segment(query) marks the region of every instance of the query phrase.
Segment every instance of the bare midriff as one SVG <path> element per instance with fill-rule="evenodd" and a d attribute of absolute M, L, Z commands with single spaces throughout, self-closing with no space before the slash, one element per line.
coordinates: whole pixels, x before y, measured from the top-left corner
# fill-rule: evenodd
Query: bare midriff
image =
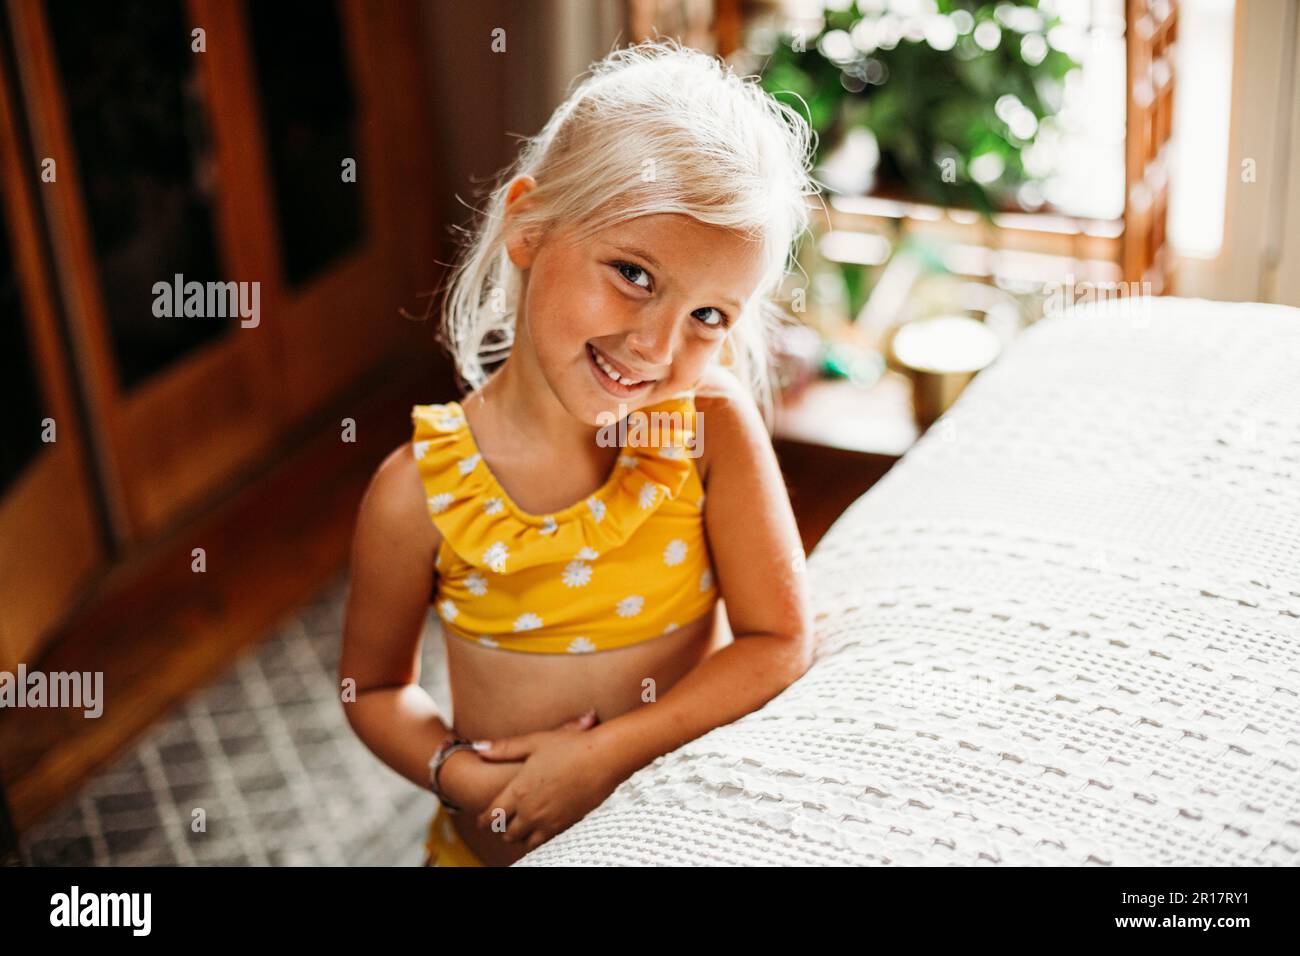
<path fill-rule="evenodd" d="M 652 679 L 656 698 L 661 696 L 697 664 L 733 639 L 721 600 L 709 612 L 667 634 L 621 648 L 582 654 L 537 654 L 491 648 L 451 635 L 445 637 L 455 732 L 471 740 L 492 739 L 550 729 L 594 707 L 602 723 L 642 705 L 647 678 Z M 465 843 L 485 864 L 506 865 L 524 856 L 522 846 L 502 841 L 499 834 L 477 828 L 472 812 L 449 817 Z"/>

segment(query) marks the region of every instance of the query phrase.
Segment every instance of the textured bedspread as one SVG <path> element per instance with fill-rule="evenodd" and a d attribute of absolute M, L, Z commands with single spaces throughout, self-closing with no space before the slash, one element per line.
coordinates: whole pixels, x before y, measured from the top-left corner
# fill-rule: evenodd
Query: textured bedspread
<path fill-rule="evenodd" d="M 819 651 L 809 672 L 765 707 L 659 758 L 629 778 L 595 812 L 515 865 L 705 864 L 1300 865 L 1300 310 L 1161 298 L 1142 322 L 1080 313 L 1033 326 L 886 477 L 842 516 L 808 559 Z"/>

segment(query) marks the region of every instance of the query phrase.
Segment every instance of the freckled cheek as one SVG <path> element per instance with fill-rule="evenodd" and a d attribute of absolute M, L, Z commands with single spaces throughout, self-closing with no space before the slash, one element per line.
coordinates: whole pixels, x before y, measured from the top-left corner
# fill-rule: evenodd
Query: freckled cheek
<path fill-rule="evenodd" d="M 602 288 L 598 286 L 577 292 L 571 302 L 568 317 L 568 336 L 580 347 L 589 340 L 617 336 L 635 327 L 637 322 L 635 305 L 611 289 Z"/>
<path fill-rule="evenodd" d="M 539 348 L 549 352 L 570 352 L 580 348 L 588 339 L 608 334 L 619 327 L 616 320 L 611 322 L 614 305 L 610 296 L 588 283 L 579 283 L 560 276 L 530 289 L 529 309 Z"/>
<path fill-rule="evenodd" d="M 674 360 L 674 377 L 683 383 L 690 382 L 698 382 L 708 369 L 716 350 L 710 346 L 702 343 L 694 343 L 683 348 Z"/>

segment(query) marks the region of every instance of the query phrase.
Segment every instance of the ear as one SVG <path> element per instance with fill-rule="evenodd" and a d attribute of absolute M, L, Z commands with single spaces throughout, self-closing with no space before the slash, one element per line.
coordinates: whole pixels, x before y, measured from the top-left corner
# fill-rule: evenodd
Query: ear
<path fill-rule="evenodd" d="M 506 194 L 504 216 L 504 242 L 509 256 L 514 265 L 523 270 L 529 269 L 537 252 L 535 234 L 518 222 L 518 214 L 531 205 L 532 200 L 529 195 L 537 185 L 536 181 L 531 175 L 522 175 L 515 178 L 510 184 Z"/>

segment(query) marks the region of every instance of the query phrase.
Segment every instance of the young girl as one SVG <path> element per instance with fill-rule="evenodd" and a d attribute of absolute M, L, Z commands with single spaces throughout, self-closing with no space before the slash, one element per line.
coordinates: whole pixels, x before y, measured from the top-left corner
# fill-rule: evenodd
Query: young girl
<path fill-rule="evenodd" d="M 756 710 L 803 674 L 810 662 L 812 637 L 798 533 L 770 441 L 769 340 L 781 316 L 769 299 L 784 276 L 793 243 L 806 228 L 810 131 L 801 116 L 713 58 L 668 41 L 619 49 L 597 64 L 501 178 L 444 301 L 444 338 L 470 391 L 461 402 L 415 406 L 412 438 L 381 463 L 361 504 L 355 536 L 340 676 L 355 680 L 356 697 L 344 707 L 355 732 L 383 762 L 439 797 L 427 838 L 428 864 L 507 865 L 589 813 L 635 770 L 696 737 Z M 419 638 L 432 590 L 445 636 L 455 723 L 445 720 L 419 682 Z"/>

